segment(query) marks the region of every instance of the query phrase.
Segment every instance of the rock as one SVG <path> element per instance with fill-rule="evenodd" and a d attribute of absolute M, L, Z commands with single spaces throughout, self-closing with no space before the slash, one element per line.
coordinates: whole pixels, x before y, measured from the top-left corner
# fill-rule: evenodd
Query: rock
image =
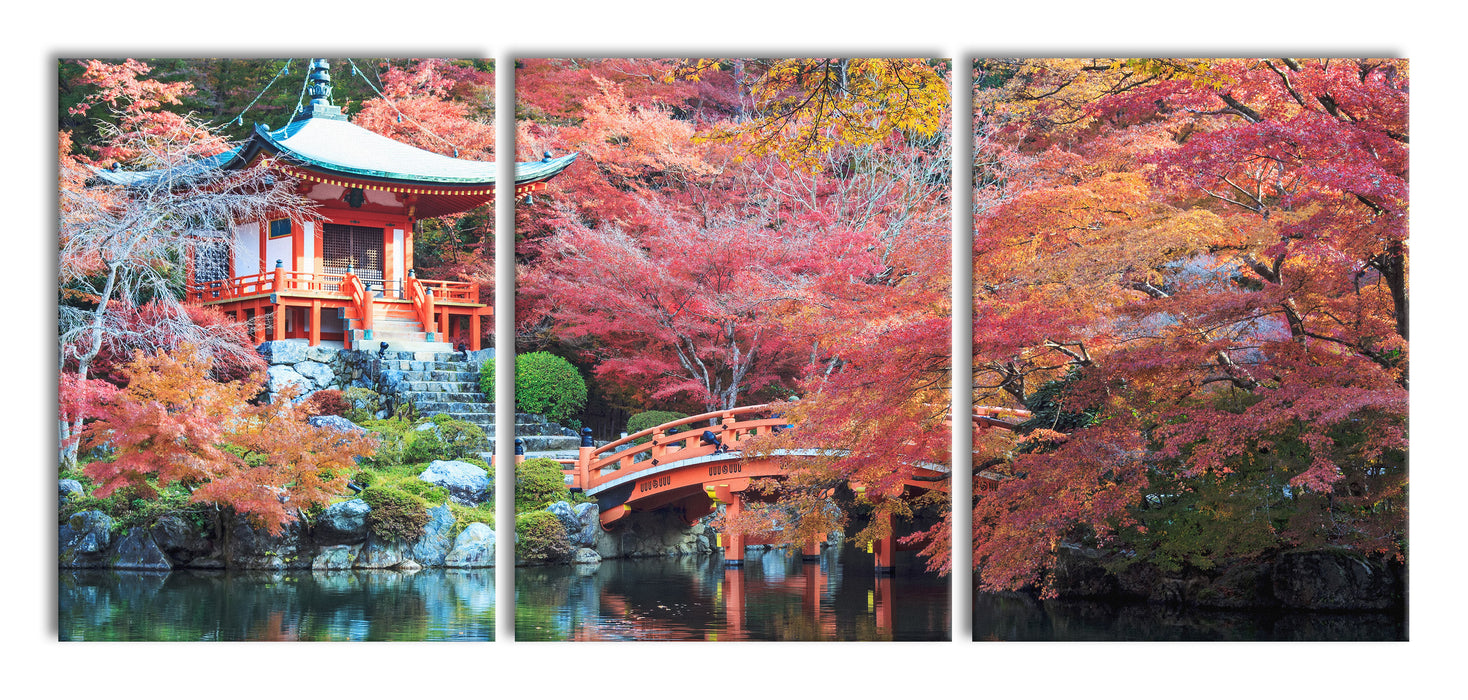
<path fill-rule="evenodd" d="M 83 497 L 85 494 L 84 489 L 78 481 L 71 479 L 62 479 L 58 481 L 59 489 L 59 499 L 58 508 L 64 507 L 66 503 L 70 498 L 77 497 Z"/>
<path fill-rule="evenodd" d="M 173 568 L 168 558 L 149 532 L 136 528 L 118 542 L 113 560 L 113 567 L 120 569 L 169 570 Z"/>
<path fill-rule="evenodd" d="M 323 363 L 334 363 L 338 358 L 339 352 L 337 349 L 319 345 L 315 346 L 307 346 L 305 353 L 305 358 L 307 361 Z"/>
<path fill-rule="evenodd" d="M 298 374 L 311 380 L 319 388 L 326 388 L 334 383 L 336 377 L 334 371 L 328 366 L 318 362 L 304 361 L 294 365 L 293 370 Z"/>
<path fill-rule="evenodd" d="M 475 522 L 471 524 L 457 537 L 451 550 L 445 559 L 444 566 L 455 568 L 474 568 L 491 567 L 495 565 L 496 534 L 487 524 Z"/>
<path fill-rule="evenodd" d="M 323 547 L 311 563 L 311 569 L 332 571 L 337 570 L 344 570 L 352 568 L 362 545 L 353 545 L 341 544 Z"/>
<path fill-rule="evenodd" d="M 428 510 L 430 518 L 424 527 L 422 536 L 413 544 L 410 554 L 413 559 L 426 566 L 442 566 L 454 543 L 449 537 L 456 520 L 447 503 Z"/>
<path fill-rule="evenodd" d="M 469 351 L 466 353 L 467 357 L 467 361 L 481 366 L 486 361 L 494 359 L 495 355 L 495 348 L 487 348 L 476 351 Z"/>
<path fill-rule="evenodd" d="M 332 545 L 365 542 L 368 532 L 367 517 L 371 510 L 370 506 L 360 498 L 334 504 L 324 510 L 318 520 L 313 532 L 313 538 L 316 543 L 322 545 Z"/>
<path fill-rule="evenodd" d="M 1276 557 L 1271 572 L 1272 593 L 1284 606 L 1316 610 L 1380 610 L 1400 605 L 1400 580 L 1390 568 L 1380 561 L 1370 561 L 1347 552 L 1331 550 L 1284 552 Z"/>
<path fill-rule="evenodd" d="M 110 564 L 104 556 L 111 544 L 111 529 L 114 523 L 111 517 L 99 511 L 92 510 L 75 513 L 60 527 L 58 551 L 61 567 L 87 568 L 104 567 Z"/>
<path fill-rule="evenodd" d="M 296 342 L 288 340 L 282 341 L 269 341 L 258 346 L 257 351 L 272 365 L 293 365 L 307 360 L 307 345 L 302 342 Z"/>
<path fill-rule="evenodd" d="M 466 505 L 477 505 L 493 497 L 492 481 L 486 470 L 473 464 L 460 461 L 435 460 L 419 475 L 419 479 L 428 483 L 446 488 L 454 501 Z"/>
<path fill-rule="evenodd" d="M 412 559 L 405 559 L 395 566 L 393 568 L 399 571 L 406 572 L 412 572 L 421 570 L 424 567 Z"/>
<path fill-rule="evenodd" d="M 545 508 L 546 511 L 556 515 L 573 546 L 583 546 L 572 539 L 574 533 L 579 532 L 579 524 L 570 504 L 565 501 L 560 501 L 551 504 Z"/>
<path fill-rule="evenodd" d="M 405 561 L 410 560 L 409 547 L 408 543 L 398 539 L 384 540 L 375 536 L 370 536 L 361 551 L 355 563 L 354 568 L 363 569 L 383 569 L 397 567 Z"/>
<path fill-rule="evenodd" d="M 601 560 L 601 556 L 593 549 L 583 547 L 577 549 L 573 554 L 571 560 L 572 564 L 577 565 L 598 564 Z"/>
<path fill-rule="evenodd" d="M 301 548 L 301 521 L 294 520 L 286 524 L 279 535 L 271 535 L 262 527 L 258 528 L 250 523 L 244 516 L 236 514 L 224 525 L 228 532 L 222 554 L 228 568 L 274 570 L 308 568 L 311 564 L 311 556 Z"/>
<path fill-rule="evenodd" d="M 567 529 L 568 537 L 573 546 L 595 548 L 597 538 L 604 532 L 600 525 L 598 504 L 593 503 L 583 503 L 575 506 L 572 510 L 577 522 L 576 530 Z"/>
<path fill-rule="evenodd" d="M 194 561 L 210 554 L 214 548 L 208 538 L 186 519 L 176 515 L 164 515 L 148 530 L 154 542 L 174 564 L 195 566 Z"/>
<path fill-rule="evenodd" d="M 339 432 L 347 433 L 362 434 L 370 432 L 366 429 L 341 416 L 329 415 L 321 415 L 308 418 L 308 423 L 313 426 L 330 428 Z"/>
<path fill-rule="evenodd" d="M 1071 547 L 1062 547 L 1057 551 L 1055 564 L 1052 570 L 1053 586 L 1059 596 L 1087 598 L 1112 596 L 1117 592 L 1118 586 L 1116 578 L 1105 569 L 1100 560 L 1098 552 Z"/>
<path fill-rule="evenodd" d="M 296 387 L 295 397 L 300 398 L 312 389 L 313 383 L 288 366 L 282 365 L 272 365 L 267 370 L 267 389 L 270 393 L 272 398 L 288 387 Z"/>

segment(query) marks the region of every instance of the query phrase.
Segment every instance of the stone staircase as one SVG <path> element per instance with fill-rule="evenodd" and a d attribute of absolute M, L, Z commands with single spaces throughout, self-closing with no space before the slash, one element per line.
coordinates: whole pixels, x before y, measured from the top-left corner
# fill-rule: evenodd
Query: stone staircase
<path fill-rule="evenodd" d="M 371 352 L 379 349 L 381 343 L 387 342 L 389 352 L 415 352 L 448 353 L 453 351 L 452 344 L 437 339 L 433 333 L 426 332 L 410 301 L 376 299 L 372 306 L 373 321 L 370 338 L 357 319 L 345 318 L 353 347 Z"/>
<path fill-rule="evenodd" d="M 488 443 L 481 457 L 487 461 L 494 455 L 496 436 L 494 403 L 481 392 L 479 384 L 480 363 L 460 361 L 458 352 L 390 351 L 384 356 L 382 370 L 397 372 L 400 376 L 397 393 L 400 400 L 412 401 L 423 416 L 442 414 L 477 425 L 484 430 Z M 552 423 L 543 416 L 525 413 L 516 413 L 515 436 L 525 440 L 526 457 L 576 458 L 580 445 L 580 438 L 574 431 Z"/>

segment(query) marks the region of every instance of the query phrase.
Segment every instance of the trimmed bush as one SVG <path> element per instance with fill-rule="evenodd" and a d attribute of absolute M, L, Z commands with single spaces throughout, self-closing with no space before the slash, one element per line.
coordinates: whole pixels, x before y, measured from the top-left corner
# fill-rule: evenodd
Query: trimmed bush
<path fill-rule="evenodd" d="M 638 413 L 629 417 L 626 427 L 626 432 L 630 435 L 660 425 L 687 417 L 687 414 L 678 412 L 653 410 Z M 640 438 L 634 443 L 639 444 L 649 442 L 650 438 Z"/>
<path fill-rule="evenodd" d="M 339 415 L 360 425 L 367 421 L 377 419 L 376 413 L 382 408 L 382 396 L 376 392 L 362 387 L 351 387 L 340 393 L 347 408 Z"/>
<path fill-rule="evenodd" d="M 463 459 L 487 450 L 488 446 L 484 431 L 478 425 L 454 418 L 447 414 L 437 414 L 428 419 L 438 427 L 438 431 L 442 438 L 446 457 L 452 459 Z"/>
<path fill-rule="evenodd" d="M 533 352 L 520 355 L 516 358 L 515 404 L 518 411 L 543 415 L 550 420 L 559 423 L 570 423 L 579 415 L 587 400 L 587 386 L 573 364 L 563 358 L 546 352 Z M 485 361 L 480 373 L 481 390 L 488 396 L 494 397 L 494 361 Z"/>
<path fill-rule="evenodd" d="M 308 415 L 315 416 L 327 415 L 342 416 L 353 408 L 344 395 L 342 391 L 334 389 L 324 389 L 311 394 L 302 404 Z"/>
<path fill-rule="evenodd" d="M 565 483 L 560 463 L 552 459 L 544 458 L 533 458 L 519 464 L 515 467 L 516 479 L 515 493 L 516 511 L 523 512 L 540 509 L 551 503 L 563 500 L 570 500 L 570 492 Z"/>
<path fill-rule="evenodd" d="M 540 561 L 551 562 L 565 560 L 571 554 L 571 546 L 563 525 L 555 514 L 541 510 L 516 515 L 516 553 L 519 558 L 529 561 Z"/>
<path fill-rule="evenodd" d="M 417 539 L 430 518 L 427 504 L 421 497 L 391 488 L 376 486 L 364 489 L 358 496 L 372 508 L 367 517 L 368 527 L 374 535 L 382 539 L 412 541 Z"/>

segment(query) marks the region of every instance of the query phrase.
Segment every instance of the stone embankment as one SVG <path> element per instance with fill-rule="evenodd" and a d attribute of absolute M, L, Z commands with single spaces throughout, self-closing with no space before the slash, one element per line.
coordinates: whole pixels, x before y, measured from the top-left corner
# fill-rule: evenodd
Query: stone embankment
<path fill-rule="evenodd" d="M 329 506 L 312 521 L 296 520 L 274 536 L 239 515 L 227 515 L 218 523 L 198 522 L 176 515 L 164 516 L 148 527 L 119 533 L 112 518 L 98 510 L 73 513 L 59 528 L 58 553 L 62 568 L 107 568 L 161 570 L 178 568 L 283 570 L 288 569 L 416 569 L 424 567 L 476 568 L 495 566 L 496 532 L 485 523 L 473 522 L 461 527 L 447 504 L 428 510 L 429 519 L 414 539 L 380 539 L 370 528 L 371 508 L 365 501 L 354 499 Z M 435 461 L 418 478 L 449 490 L 453 499 L 471 506 L 493 497 L 493 477 L 482 468 L 465 462 Z M 61 503 L 82 490 L 77 482 L 63 479 L 58 486 Z"/>
<path fill-rule="evenodd" d="M 1398 563 L 1369 558 L 1341 549 L 1313 549 L 1286 551 L 1258 559 L 1223 561 L 1209 571 L 1166 572 L 1152 564 L 1135 564 L 1113 573 L 1104 566 L 1106 553 L 1074 547 L 1063 548 L 1052 572 L 1055 591 L 1061 599 L 1094 599 L 1125 600 L 1196 607 L 1235 609 L 1277 608 L 1281 609 L 1367 611 L 1391 610 L 1405 604 L 1406 580 L 1404 568 Z"/>

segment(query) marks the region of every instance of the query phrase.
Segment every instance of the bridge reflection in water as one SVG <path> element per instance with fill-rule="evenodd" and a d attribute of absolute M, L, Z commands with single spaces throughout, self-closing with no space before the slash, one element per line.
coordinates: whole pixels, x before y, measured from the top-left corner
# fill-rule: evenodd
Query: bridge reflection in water
<path fill-rule="evenodd" d="M 615 640 L 668 641 L 788 640 L 792 641 L 921 640 L 950 640 L 951 616 L 948 579 L 924 572 L 921 561 L 911 552 L 898 552 L 893 576 L 876 576 L 872 556 L 849 546 L 828 549 L 815 561 L 803 561 L 799 551 L 749 549 L 743 567 L 727 567 L 718 555 L 604 561 L 600 565 L 517 568 L 516 573 L 516 641 L 610 641 Z"/>

